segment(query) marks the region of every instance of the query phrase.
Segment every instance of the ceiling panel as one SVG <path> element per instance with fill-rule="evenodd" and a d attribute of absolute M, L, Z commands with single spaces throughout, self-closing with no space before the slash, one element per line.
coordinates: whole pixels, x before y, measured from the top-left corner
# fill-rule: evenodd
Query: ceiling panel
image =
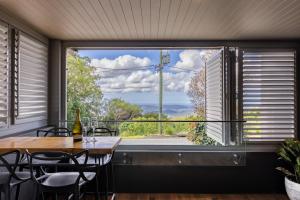
<path fill-rule="evenodd" d="M 50 0 L 0 0 L 0 6 L 9 13 L 25 21 L 47 36 L 53 38 L 69 40 L 88 40 L 92 39 L 103 40 L 168 40 L 172 39 L 179 40 L 196 40 L 251 39 L 300 39 L 300 0 L 294 0 L 178 0 Z"/>

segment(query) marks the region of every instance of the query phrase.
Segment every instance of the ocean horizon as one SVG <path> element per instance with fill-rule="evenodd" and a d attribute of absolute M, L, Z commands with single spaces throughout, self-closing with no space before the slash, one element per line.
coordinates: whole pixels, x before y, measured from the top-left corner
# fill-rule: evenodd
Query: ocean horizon
<path fill-rule="evenodd" d="M 163 113 L 169 116 L 169 117 L 173 117 L 188 116 L 193 114 L 193 106 L 188 104 L 164 104 L 163 107 Z M 159 105 L 157 104 L 136 104 L 139 105 L 143 110 L 143 114 L 150 113 L 158 113 L 159 111 Z"/>

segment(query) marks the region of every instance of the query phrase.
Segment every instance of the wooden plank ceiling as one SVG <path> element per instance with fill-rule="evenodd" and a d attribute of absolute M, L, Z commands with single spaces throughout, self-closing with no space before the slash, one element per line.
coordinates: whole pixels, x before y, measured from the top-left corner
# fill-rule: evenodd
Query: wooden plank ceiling
<path fill-rule="evenodd" d="M 194 39 L 203 40 L 218 39 L 216 40 L 229 39 L 287 39 L 300 37 L 300 0 L 0 0 L 0 6 L 9 13 L 17 17 L 22 19 L 49 37 L 54 38 L 68 40 L 88 40 L 92 39 L 103 40 L 165 40 L 180 39 L 189 40 Z"/>

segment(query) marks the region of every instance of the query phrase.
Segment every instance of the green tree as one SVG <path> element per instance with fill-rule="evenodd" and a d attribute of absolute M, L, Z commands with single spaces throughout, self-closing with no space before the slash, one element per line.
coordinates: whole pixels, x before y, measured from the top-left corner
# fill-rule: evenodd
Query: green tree
<path fill-rule="evenodd" d="M 100 86 L 99 87 L 98 83 L 100 79 L 100 76 L 96 74 L 96 68 L 91 66 L 88 58 L 84 58 L 79 56 L 75 53 L 68 53 L 67 56 L 67 120 L 74 120 L 75 111 L 78 107 L 81 112 L 81 116 L 90 117 L 95 116 L 93 117 L 97 117 L 100 115 L 102 99 L 103 97 Z"/>
<path fill-rule="evenodd" d="M 109 120 L 127 120 L 142 116 L 142 113 L 143 111 L 139 105 L 129 103 L 121 99 L 117 98 L 114 99 L 110 100 L 107 105 L 106 111 L 107 113 L 105 118 Z"/>
<path fill-rule="evenodd" d="M 189 88 L 187 94 L 189 96 L 194 108 L 194 111 L 197 116 L 204 117 L 205 109 L 205 72 L 203 69 L 199 72 L 195 73 L 195 74 L 191 79 L 190 83 L 189 84 Z"/>
<path fill-rule="evenodd" d="M 155 119 L 153 120 L 158 120 L 159 118 L 159 114 L 155 112 L 147 112 L 149 113 L 145 113 L 143 116 L 143 118 L 149 119 L 150 118 Z M 165 120 L 169 119 L 167 118 L 169 117 L 165 114 L 162 114 L 162 118 L 160 119 Z"/>

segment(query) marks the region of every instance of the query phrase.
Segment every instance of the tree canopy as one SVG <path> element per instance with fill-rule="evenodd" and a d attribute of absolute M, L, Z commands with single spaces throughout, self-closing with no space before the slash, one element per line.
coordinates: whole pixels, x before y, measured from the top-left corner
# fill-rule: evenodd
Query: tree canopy
<path fill-rule="evenodd" d="M 90 117 L 97 117 L 100 115 L 102 100 L 103 96 L 101 90 L 100 85 L 98 85 L 98 81 L 100 80 L 100 76 L 96 74 L 96 68 L 92 67 L 88 58 L 84 58 L 80 57 L 75 53 L 68 53 L 67 58 L 67 93 L 67 116 L 68 120 L 74 120 L 74 117 L 76 109 L 79 108 L 81 112 L 81 116 Z"/>
<path fill-rule="evenodd" d="M 203 68 L 202 70 L 196 73 L 195 74 L 191 79 L 190 83 L 189 84 L 189 88 L 187 94 L 190 98 L 191 101 L 193 105 L 195 114 L 196 114 L 201 117 L 204 117 L 205 107 L 205 71 Z"/>
<path fill-rule="evenodd" d="M 110 120 L 127 120 L 142 116 L 142 113 L 143 111 L 139 105 L 129 103 L 121 99 L 117 98 L 114 99 L 110 100 L 107 105 L 106 112 L 106 118 L 108 118 Z"/>
<path fill-rule="evenodd" d="M 145 113 L 143 116 L 144 118 L 149 119 L 150 119 L 150 118 L 155 120 L 159 120 L 159 113 L 153 112 L 147 112 L 149 113 Z M 162 114 L 161 119 L 163 120 L 167 120 L 168 118 L 169 117 L 165 114 Z"/>

